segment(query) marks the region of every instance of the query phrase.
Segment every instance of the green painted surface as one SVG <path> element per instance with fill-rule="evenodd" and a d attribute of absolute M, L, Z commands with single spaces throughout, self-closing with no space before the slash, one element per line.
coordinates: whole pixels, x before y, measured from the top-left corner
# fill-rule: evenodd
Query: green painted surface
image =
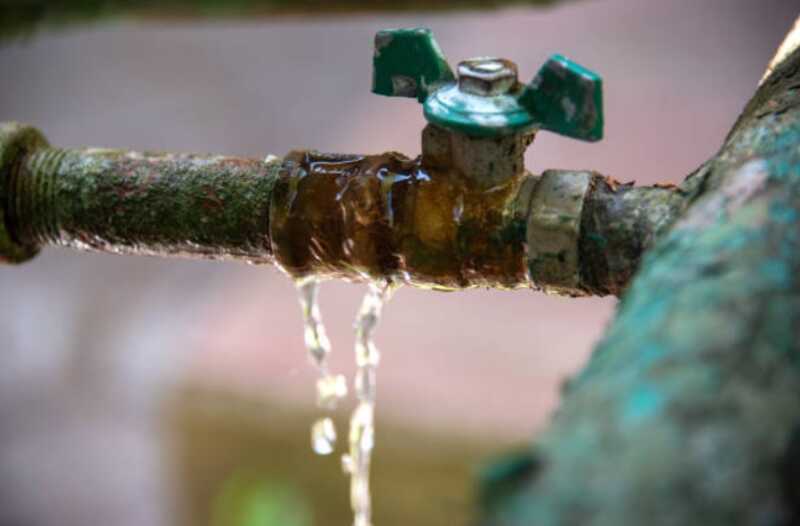
<path fill-rule="evenodd" d="M 602 80 L 597 74 L 574 62 L 560 55 L 554 55 L 542 66 L 537 75 L 526 87 L 520 97 L 519 103 L 529 111 L 541 128 L 570 137 L 590 141 L 601 140 L 603 132 Z"/>
<path fill-rule="evenodd" d="M 519 103 L 516 96 L 512 94 L 497 95 L 489 97 L 462 93 L 456 84 L 452 83 L 432 93 L 426 100 L 423 107 L 425 117 L 430 122 L 474 137 L 489 137 L 521 132 L 537 126 L 535 120 Z"/>
<path fill-rule="evenodd" d="M 600 76 L 561 55 L 554 55 L 542 67 L 531 83 L 525 86 L 519 84 L 506 93 L 488 96 L 468 93 L 461 90 L 430 30 L 422 28 L 383 30 L 376 35 L 373 65 L 373 92 L 381 95 L 414 97 L 424 104 L 423 110 L 427 121 L 474 137 L 491 137 L 523 132 L 540 127 L 572 138 L 593 141 L 601 140 L 603 132 L 602 83 Z"/>
<path fill-rule="evenodd" d="M 395 29 L 379 31 L 376 35 L 373 62 L 373 93 L 389 96 L 414 97 L 421 102 L 427 98 L 431 91 L 442 83 L 452 81 L 454 76 L 440 48 L 429 29 L 423 28 L 410 28 L 408 29 Z"/>

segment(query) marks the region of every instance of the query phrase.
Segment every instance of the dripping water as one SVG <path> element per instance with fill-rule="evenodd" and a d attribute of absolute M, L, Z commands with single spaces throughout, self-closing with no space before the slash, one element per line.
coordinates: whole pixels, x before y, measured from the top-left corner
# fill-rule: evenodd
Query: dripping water
<path fill-rule="evenodd" d="M 304 325 L 304 340 L 309 359 L 319 372 L 319 378 L 316 384 L 317 404 L 320 408 L 330 411 L 335 409 L 340 399 L 344 398 L 347 393 L 347 386 L 344 376 L 332 374 L 329 370 L 327 361 L 331 351 L 331 346 L 323 324 L 318 303 L 319 280 L 315 279 L 304 279 L 297 283 Z M 317 420 L 311 427 L 311 440 L 312 448 L 317 454 L 326 455 L 333 452 L 336 440 L 336 432 L 331 417 L 324 417 Z"/>
<path fill-rule="evenodd" d="M 363 299 L 354 324 L 356 373 L 354 383 L 357 404 L 351 416 L 348 434 L 348 452 L 342 456 L 342 469 L 350 476 L 350 497 L 354 518 L 354 526 L 371 526 L 371 499 L 369 481 L 371 454 L 374 447 L 374 420 L 376 389 L 376 371 L 380 358 L 380 354 L 374 342 L 373 335 L 378 323 L 384 303 L 392 296 L 394 286 L 390 281 L 370 282 L 368 290 Z M 347 393 L 346 381 L 342 375 L 331 374 L 328 369 L 327 360 L 331 350 L 331 345 L 326 335 L 318 304 L 319 281 L 315 279 L 304 279 L 297 283 L 303 316 L 305 345 L 311 362 L 318 370 L 320 375 L 317 384 L 317 403 L 320 408 L 331 411 Z M 322 455 L 328 455 L 334 451 L 337 435 L 332 419 L 328 417 L 322 417 L 315 421 L 311 428 L 311 441 L 313 452 Z"/>
<path fill-rule="evenodd" d="M 333 452 L 336 440 L 336 431 L 331 417 L 325 417 L 317 420 L 312 426 L 312 448 L 314 452 L 320 455 L 327 455 Z"/>
<path fill-rule="evenodd" d="M 369 474 L 371 455 L 374 445 L 374 418 L 376 391 L 376 369 L 381 357 L 373 339 L 373 334 L 381 315 L 382 307 L 392 294 L 392 286 L 389 282 L 377 283 L 372 282 L 365 295 L 354 324 L 355 334 L 355 356 L 357 369 L 354 383 L 357 405 L 351 416 L 348 436 L 349 452 L 342 457 L 342 467 L 350 477 L 350 493 L 351 505 L 354 515 L 354 526 L 371 526 L 371 499 L 369 485 Z"/>

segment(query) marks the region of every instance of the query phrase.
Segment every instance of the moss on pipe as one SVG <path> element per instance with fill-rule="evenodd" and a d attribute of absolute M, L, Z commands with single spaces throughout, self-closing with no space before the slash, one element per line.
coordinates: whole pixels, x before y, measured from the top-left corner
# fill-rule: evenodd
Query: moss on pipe
<path fill-rule="evenodd" d="M 243 259 L 255 263 L 271 262 L 271 246 L 269 240 L 269 202 L 280 164 L 278 159 L 268 161 L 215 156 L 144 153 L 104 149 L 74 150 L 40 148 L 25 157 L 9 182 L 10 205 L 7 211 L 7 226 L 24 245 L 55 244 L 102 251 L 168 256 L 183 255 L 217 259 Z"/>
<path fill-rule="evenodd" d="M 675 225 L 655 241 L 620 304 L 616 317 L 584 369 L 566 384 L 563 400 L 551 424 L 515 462 L 527 470 L 505 470 L 489 473 L 482 488 L 485 525 L 671 525 L 678 524 L 731 525 L 796 525 L 800 519 L 800 404 L 800 176 L 800 53 L 797 49 L 761 86 L 719 153 L 683 185 L 689 205 Z"/>
<path fill-rule="evenodd" d="M 147 153 L 102 149 L 68 150 L 50 148 L 34 129 L 8 124 L 4 152 L 17 154 L 2 177 L 5 199 L 4 233 L 15 242 L 0 247 L 8 262 L 21 262 L 41 245 L 51 244 L 116 253 L 245 260 L 252 263 L 276 263 L 297 279 L 311 274 L 352 280 L 389 279 L 421 287 L 446 290 L 480 287 L 511 289 L 527 286 L 575 296 L 619 294 L 638 265 L 642 253 L 679 211 L 683 194 L 673 188 L 618 186 L 596 172 L 550 171 L 541 177 L 523 173 L 494 188 L 483 189 L 456 166 L 391 153 L 369 156 L 296 151 L 282 160 L 272 157 L 269 161 L 206 155 Z M 547 191 L 549 180 L 566 189 L 576 179 L 586 183 L 579 197 Z M 15 136 L 36 138 L 29 148 L 13 148 Z M 568 252 L 568 269 L 558 259 Z"/>
<path fill-rule="evenodd" d="M 41 134 L 36 129 L 15 123 L 0 123 L 0 263 L 20 263 L 28 260 L 38 254 L 38 245 L 34 242 L 29 242 L 20 238 L 15 235 L 11 226 L 10 212 L 13 207 L 12 199 L 14 195 L 11 187 L 13 179 L 20 168 L 19 164 L 31 152 L 48 147 L 47 142 Z"/>

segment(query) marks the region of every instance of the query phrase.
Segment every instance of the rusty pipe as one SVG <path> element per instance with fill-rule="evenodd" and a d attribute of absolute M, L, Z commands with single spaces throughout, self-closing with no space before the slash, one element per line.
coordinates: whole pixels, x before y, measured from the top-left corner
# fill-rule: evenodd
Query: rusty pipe
<path fill-rule="evenodd" d="M 498 148 L 509 154 L 504 160 L 510 175 L 487 187 L 477 183 L 469 167 L 477 165 L 451 159 L 463 151 L 449 143 L 456 136 L 441 133 L 431 124 L 423 135 L 423 155 L 413 160 L 397 153 L 374 155 L 342 155 L 297 150 L 284 158 L 244 159 L 221 156 L 131 152 L 122 150 L 52 148 L 34 128 L 12 123 L 0 126 L 0 258 L 11 264 L 29 259 L 45 244 L 115 253 L 245 260 L 252 263 L 275 263 L 295 278 L 312 275 L 353 280 L 387 279 L 427 288 L 449 290 L 472 287 L 513 288 L 529 287 L 567 295 L 618 294 L 635 268 L 644 249 L 671 223 L 685 201 L 679 188 L 624 186 L 593 172 L 549 171 L 537 176 L 523 170 L 521 156 L 532 137 L 493 139 L 472 149 Z"/>

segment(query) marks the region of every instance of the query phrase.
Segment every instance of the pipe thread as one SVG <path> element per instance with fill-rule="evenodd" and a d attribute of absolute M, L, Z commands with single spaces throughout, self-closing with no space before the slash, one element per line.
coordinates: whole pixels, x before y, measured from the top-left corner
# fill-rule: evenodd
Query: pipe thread
<path fill-rule="evenodd" d="M 11 211 L 12 218 L 17 228 L 17 234 L 23 242 L 39 245 L 57 242 L 59 238 L 58 211 L 55 197 L 56 179 L 61 163 L 67 150 L 52 148 L 45 148 L 32 153 L 22 162 L 11 183 L 14 190 Z"/>

